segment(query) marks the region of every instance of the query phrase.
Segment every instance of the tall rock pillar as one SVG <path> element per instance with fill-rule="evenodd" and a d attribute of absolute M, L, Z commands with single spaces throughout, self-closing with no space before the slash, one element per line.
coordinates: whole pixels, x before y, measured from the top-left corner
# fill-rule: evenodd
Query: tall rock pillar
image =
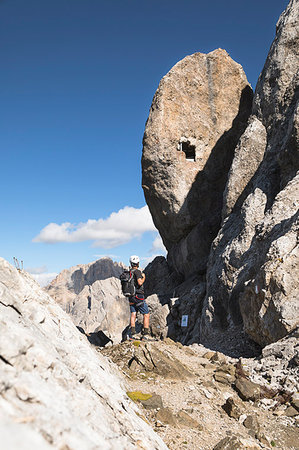
<path fill-rule="evenodd" d="M 143 141 L 142 171 L 143 175 L 142 182 L 146 201 L 168 252 L 169 263 L 177 272 L 187 277 L 193 273 L 205 271 L 211 244 L 220 227 L 223 194 L 236 145 L 246 126 L 252 103 L 252 91 L 241 66 L 232 60 L 225 50 L 219 49 L 208 54 L 196 53 L 177 63 L 161 81 L 153 99 Z"/>

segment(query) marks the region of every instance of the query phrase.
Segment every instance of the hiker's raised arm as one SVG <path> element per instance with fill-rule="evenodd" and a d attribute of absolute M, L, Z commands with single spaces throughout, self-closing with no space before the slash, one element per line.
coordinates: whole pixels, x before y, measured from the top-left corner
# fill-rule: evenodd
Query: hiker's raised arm
<path fill-rule="evenodd" d="M 137 282 L 139 286 L 142 286 L 143 282 L 144 284 L 145 279 L 145 275 L 146 274 L 142 273 L 142 277 L 137 279 Z"/>

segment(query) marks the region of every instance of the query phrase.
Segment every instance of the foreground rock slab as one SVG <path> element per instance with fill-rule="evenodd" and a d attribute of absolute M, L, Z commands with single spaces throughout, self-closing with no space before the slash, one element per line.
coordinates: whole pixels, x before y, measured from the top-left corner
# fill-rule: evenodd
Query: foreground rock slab
<path fill-rule="evenodd" d="M 115 367 L 93 349 L 84 336 L 80 334 L 69 317 L 60 307 L 28 274 L 19 272 L 1 258 L 0 263 L 0 327 L 1 331 L 0 348 L 0 424 L 1 446 L 9 450 L 33 448 L 44 449 L 52 448 L 77 450 L 88 449 L 167 449 L 166 445 L 140 417 L 138 407 L 130 401 L 125 392 L 124 383 Z"/>

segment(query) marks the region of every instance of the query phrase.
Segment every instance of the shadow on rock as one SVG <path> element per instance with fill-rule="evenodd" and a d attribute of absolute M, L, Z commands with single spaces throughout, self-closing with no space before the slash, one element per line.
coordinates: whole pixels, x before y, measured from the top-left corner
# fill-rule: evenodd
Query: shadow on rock
<path fill-rule="evenodd" d="M 93 345 L 100 347 L 104 347 L 109 343 L 113 344 L 113 341 L 101 330 L 95 331 L 91 333 L 87 334 L 85 332 L 83 328 L 79 326 L 77 326 L 77 328 L 81 333 L 85 335 L 89 342 Z"/>

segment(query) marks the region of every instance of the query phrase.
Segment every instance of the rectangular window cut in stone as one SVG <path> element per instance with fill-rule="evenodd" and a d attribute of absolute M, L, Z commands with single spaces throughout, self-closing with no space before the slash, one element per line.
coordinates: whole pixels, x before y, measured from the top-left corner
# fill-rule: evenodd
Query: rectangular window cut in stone
<path fill-rule="evenodd" d="M 195 146 L 190 144 L 190 141 L 182 141 L 184 142 L 180 142 L 180 150 L 184 152 L 186 156 L 186 159 L 190 161 L 195 161 L 196 159 L 196 157 Z"/>

